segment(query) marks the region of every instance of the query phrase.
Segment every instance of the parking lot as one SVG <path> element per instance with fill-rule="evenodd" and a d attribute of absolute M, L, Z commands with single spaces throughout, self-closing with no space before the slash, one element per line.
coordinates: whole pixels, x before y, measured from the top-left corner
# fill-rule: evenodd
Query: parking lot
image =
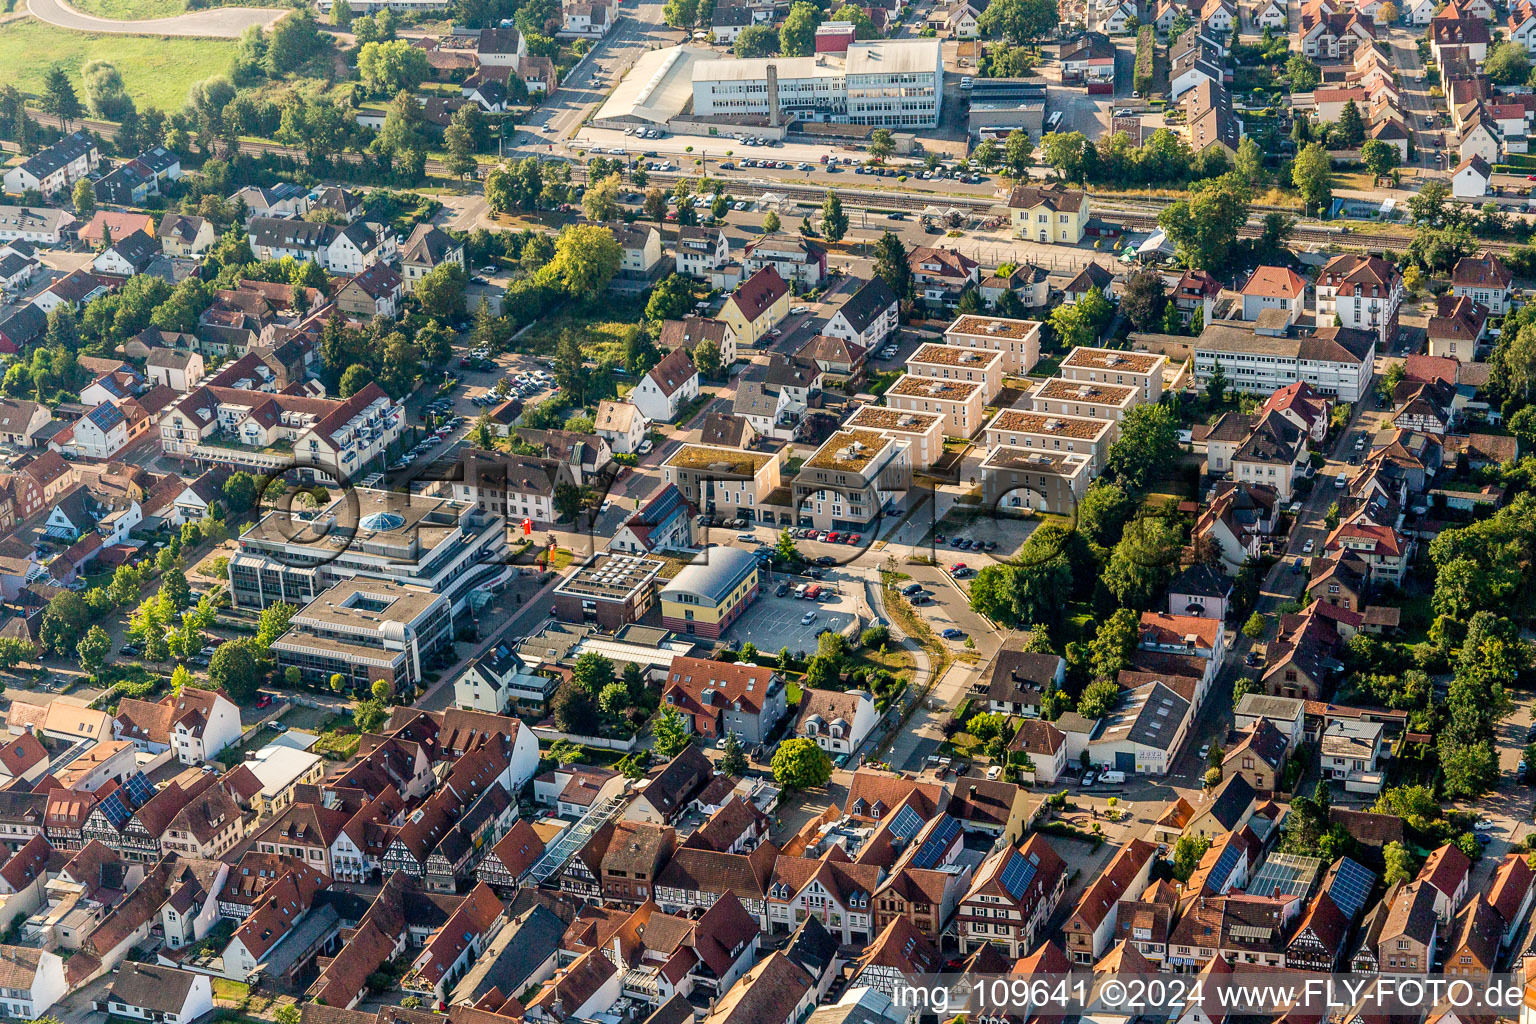
<path fill-rule="evenodd" d="M 725 638 L 738 644 L 750 641 L 760 650 L 773 653 L 786 648 L 794 655 L 815 653 L 819 634 L 828 629 L 840 632 L 847 630 L 858 618 L 855 599 L 848 591 L 851 584 L 833 579 L 818 582 L 776 573 L 771 575 L 760 597 L 727 631 Z M 836 594 L 829 600 L 810 601 L 793 597 L 795 588 L 803 584 L 817 584 L 825 590 L 839 587 L 844 593 Z M 777 589 L 784 583 L 789 584 L 789 593 L 782 597 L 776 596 Z M 813 612 L 815 617 L 810 623 L 803 622 L 804 617 Z"/>

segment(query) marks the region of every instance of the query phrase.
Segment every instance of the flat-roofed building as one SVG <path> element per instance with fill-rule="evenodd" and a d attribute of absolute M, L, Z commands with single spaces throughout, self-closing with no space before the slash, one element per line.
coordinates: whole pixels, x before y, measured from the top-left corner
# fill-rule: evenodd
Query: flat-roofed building
<path fill-rule="evenodd" d="M 928 343 L 921 346 L 907 361 L 908 372 L 913 375 L 938 379 L 983 383 L 982 399 L 984 404 L 991 402 L 1003 387 L 1004 361 L 1003 353 L 995 350 L 983 350 L 970 347 Z"/>
<path fill-rule="evenodd" d="M 908 447 L 882 432 L 858 429 L 837 430 L 802 466 L 793 483 L 795 525 L 823 530 L 866 532 L 888 502 L 910 488 L 911 465 Z"/>
<path fill-rule="evenodd" d="M 984 505 L 993 509 L 1029 509 L 1050 514 L 1071 515 L 1094 475 L 1087 456 L 1074 453 L 1059 453 L 1006 445 L 991 451 L 981 466 Z"/>
<path fill-rule="evenodd" d="M 861 430 L 870 430 L 887 435 L 908 445 L 910 464 L 914 470 L 926 469 L 936 464 L 943 454 L 944 418 L 943 414 L 908 411 L 878 406 L 863 406 L 846 422 L 845 427 Z"/>
<path fill-rule="evenodd" d="M 1004 373 L 1017 376 L 1030 372 L 1039 360 L 1041 323 L 1039 321 L 966 314 L 958 317 L 945 331 L 944 339 L 945 345 L 998 351 L 1004 354 Z"/>
<path fill-rule="evenodd" d="M 1033 411 L 1058 415 L 1103 419 L 1119 422 L 1132 407 L 1139 403 L 1139 390 L 1134 387 L 1071 381 L 1053 377 L 1037 388 L 1029 400 Z"/>
<path fill-rule="evenodd" d="M 1118 427 L 1115 421 L 1094 418 L 1065 416 L 1014 409 L 1001 410 L 986 427 L 986 446 L 989 451 L 1006 446 L 1057 453 L 1082 454 L 1089 458 L 1091 472 L 1095 477 L 1102 471 L 1109 447 L 1118 434 Z"/>
<path fill-rule="evenodd" d="M 418 585 L 448 598 L 459 609 L 473 591 L 492 584 L 508 570 L 505 519 L 469 503 L 445 498 L 370 489 L 358 489 L 340 497 L 318 513 L 293 509 L 272 509 L 240 537 L 227 571 L 235 607 L 259 609 L 280 601 L 302 607 L 334 584 L 349 579 L 370 579 Z"/>
<path fill-rule="evenodd" d="M 1282 333 L 1225 321 L 1207 325 L 1192 347 L 1197 386 L 1204 388 L 1219 362 L 1230 387 L 1244 393 L 1268 395 L 1298 381 L 1304 381 L 1320 394 L 1345 402 L 1356 402 L 1369 392 L 1378 340 L 1376 332 L 1346 327 L 1321 327 L 1308 333 L 1294 333 L 1294 328 Z"/>
<path fill-rule="evenodd" d="M 351 689 L 368 690 L 376 680 L 387 681 L 398 694 L 423 680 L 423 667 L 434 653 L 451 645 L 454 635 L 452 606 L 446 598 L 422 587 L 376 580 L 353 579 L 339 583 L 323 592 L 291 618 L 289 629 L 271 645 L 280 668 L 297 667 L 308 685 L 325 685 L 334 673 L 341 673 Z"/>
<path fill-rule="evenodd" d="M 554 590 L 554 604 L 557 617 L 566 622 L 591 622 L 608 631 L 642 620 L 655 606 L 655 580 L 666 563 L 658 559 L 602 552 L 595 555 L 560 582 Z"/>
<path fill-rule="evenodd" d="M 1073 349 L 1060 365 L 1059 376 L 1067 380 L 1135 387 L 1139 389 L 1141 401 L 1151 403 L 1159 400 L 1163 391 L 1163 381 L 1168 360 L 1166 355 L 1080 346 Z"/>
<path fill-rule="evenodd" d="M 945 417 L 944 432 L 947 436 L 967 438 L 982 426 L 985 405 L 984 394 L 985 385 L 978 382 L 948 381 L 906 374 L 886 391 L 887 406 L 897 410 L 940 414 Z"/>
<path fill-rule="evenodd" d="M 772 511 L 763 507 L 767 496 L 781 485 L 780 456 L 768 453 L 700 444 L 683 444 L 661 466 L 664 483 L 675 484 L 685 499 L 701 513 L 722 518 L 743 518 L 756 521 L 774 522 Z"/>

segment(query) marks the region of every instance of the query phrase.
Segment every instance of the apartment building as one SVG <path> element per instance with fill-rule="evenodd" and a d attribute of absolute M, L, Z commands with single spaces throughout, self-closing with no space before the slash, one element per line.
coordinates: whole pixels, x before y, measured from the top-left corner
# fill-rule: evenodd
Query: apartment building
<path fill-rule="evenodd" d="M 426 662 L 437 652 L 451 645 L 454 633 L 452 604 L 444 597 L 422 587 L 381 580 L 354 579 L 342 582 L 324 591 L 291 618 L 290 627 L 271 647 L 280 668 L 296 667 L 309 685 L 327 685 L 333 674 L 340 673 L 352 689 L 367 690 L 380 679 L 392 685 L 396 693 L 406 692 L 422 681 Z"/>
<path fill-rule="evenodd" d="M 1079 346 L 1073 349 L 1061 363 L 1058 375 L 1065 380 L 1135 387 L 1139 392 L 1141 402 L 1155 403 L 1161 398 L 1165 373 L 1168 361 L 1165 355 Z"/>
<path fill-rule="evenodd" d="M 766 508 L 768 496 L 782 485 L 780 458 L 776 454 L 699 444 L 683 444 L 661 466 L 664 484 L 675 484 L 683 497 L 701 513 L 722 518 L 743 518 L 755 521 L 774 522 L 773 510 Z"/>
<path fill-rule="evenodd" d="M 1031 371 L 1039 359 L 1041 322 L 1037 321 L 967 314 L 959 316 L 945 331 L 944 343 L 949 346 L 994 350 L 1002 353 L 1004 373 L 1019 377 Z"/>
<path fill-rule="evenodd" d="M 343 400 L 203 385 L 195 388 L 169 408 L 160 421 L 161 448 L 166 455 L 210 467 L 239 468 L 259 474 L 296 467 L 308 477 L 348 481 L 385 452 L 399 436 L 404 423 L 403 408 L 372 381 L 349 398 Z"/>
<path fill-rule="evenodd" d="M 482 510 L 504 516 L 515 525 L 525 519 L 531 527 L 540 527 L 553 524 L 559 516 L 554 501 L 557 490 L 564 486 L 576 487 L 576 481 L 570 466 L 563 461 L 467 448 L 461 454 L 459 478 L 452 482 L 453 498 L 474 504 Z"/>
<path fill-rule="evenodd" d="M 1037 388 L 1029 400 L 1032 411 L 1053 415 L 1092 418 L 1117 422 L 1141 400 L 1138 387 L 1084 383 L 1052 378 Z"/>
<path fill-rule="evenodd" d="M 979 382 L 949 381 L 913 375 L 909 373 L 901 378 L 887 390 L 885 397 L 890 408 L 908 412 L 938 413 L 944 417 L 944 435 L 967 438 L 981 427 L 985 404 L 984 395 L 985 385 Z"/>
<path fill-rule="evenodd" d="M 986 447 L 991 450 L 1006 446 L 1057 453 L 1087 455 L 1091 472 L 1095 477 L 1102 471 L 1109 447 L 1119 432 L 1115 421 L 1084 417 L 1061 416 L 1016 409 L 1006 409 L 999 412 L 985 428 Z"/>
<path fill-rule="evenodd" d="M 835 432 L 802 466 L 793 483 L 793 506 L 796 525 L 823 530 L 867 532 L 886 506 L 910 487 L 911 463 L 908 448 L 887 435 L 870 430 L 846 429 Z"/>
<path fill-rule="evenodd" d="M 1387 346 L 1397 334 L 1399 309 L 1405 294 L 1401 273 L 1391 264 L 1380 257 L 1342 254 L 1328 261 L 1318 276 L 1315 289 L 1318 322 L 1329 322 L 1337 315 L 1342 327 L 1370 332 L 1375 335 L 1377 344 Z"/>
<path fill-rule="evenodd" d="M 942 457 L 945 417 L 939 413 L 925 413 L 867 405 L 859 408 L 845 424 L 846 428 L 883 433 L 908 446 L 910 464 L 914 470 L 923 470 L 931 467 Z"/>
<path fill-rule="evenodd" d="M 1070 515 L 1096 475 L 1087 456 L 1073 453 L 1061 453 L 1004 445 L 991 451 L 981 466 L 984 505 L 994 509 L 1030 510 L 1051 514 Z"/>
<path fill-rule="evenodd" d="M 1003 354 L 997 351 L 929 343 L 921 346 L 907 361 L 908 374 L 919 377 L 983 383 L 982 400 L 984 405 L 990 403 L 1003 387 Z"/>
<path fill-rule="evenodd" d="M 234 607 L 260 609 L 278 601 L 303 606 L 328 588 L 346 580 L 377 580 L 418 586 L 447 598 L 459 610 L 474 591 L 489 585 L 506 572 L 509 560 L 504 517 L 466 501 L 360 488 L 337 499 L 317 513 L 301 509 L 272 509 L 242 535 L 227 569 Z"/>
<path fill-rule="evenodd" d="M 556 585 L 553 595 L 556 617 L 564 622 L 574 623 L 589 622 L 608 632 L 644 619 L 655 605 L 656 580 L 659 573 L 666 565 L 664 561 L 631 555 L 599 552 Z"/>
<path fill-rule="evenodd" d="M 4 190 L 16 195 L 32 189 L 47 194 L 62 193 L 96 171 L 100 160 L 99 148 L 89 132 L 79 130 L 17 165 L 6 170 L 3 176 Z"/>
<path fill-rule="evenodd" d="M 1231 388 L 1246 393 L 1267 395 L 1302 380 L 1321 394 L 1340 401 L 1355 402 L 1369 392 L 1378 338 L 1375 332 L 1349 328 L 1329 327 L 1307 332 L 1270 333 L 1229 323 L 1209 324 L 1194 345 L 1194 368 L 1198 385 L 1204 389 L 1219 362 Z"/>

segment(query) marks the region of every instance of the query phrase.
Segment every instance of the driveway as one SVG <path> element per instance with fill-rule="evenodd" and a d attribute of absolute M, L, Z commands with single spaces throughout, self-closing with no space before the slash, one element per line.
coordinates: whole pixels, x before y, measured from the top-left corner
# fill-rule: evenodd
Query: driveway
<path fill-rule="evenodd" d="M 112 20 L 86 14 L 70 6 L 63 0 L 27 0 L 29 11 L 41 21 L 66 29 L 112 34 L 150 35 L 225 38 L 238 38 L 253 24 L 267 30 L 289 10 L 273 8 L 224 7 L 165 18 L 135 21 Z"/>

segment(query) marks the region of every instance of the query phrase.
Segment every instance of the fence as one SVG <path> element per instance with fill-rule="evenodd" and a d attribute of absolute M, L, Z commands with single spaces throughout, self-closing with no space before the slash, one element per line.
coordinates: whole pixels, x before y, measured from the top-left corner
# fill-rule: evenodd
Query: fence
<path fill-rule="evenodd" d="M 537 739 L 543 742 L 552 742 L 562 740 L 587 746 L 629 753 L 633 751 L 638 744 L 638 734 L 623 740 L 603 737 L 596 737 L 565 733 L 548 727 L 533 726 L 533 731 Z"/>

